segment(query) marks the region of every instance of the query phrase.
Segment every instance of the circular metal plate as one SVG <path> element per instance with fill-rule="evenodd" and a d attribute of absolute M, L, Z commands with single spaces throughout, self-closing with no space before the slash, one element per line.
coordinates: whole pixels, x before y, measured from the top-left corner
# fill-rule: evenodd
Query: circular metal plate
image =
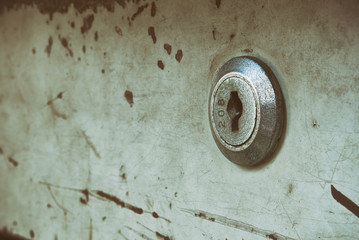
<path fill-rule="evenodd" d="M 284 123 L 284 105 L 283 98 L 279 84 L 272 71 L 261 60 L 251 57 L 238 57 L 230 60 L 223 65 L 216 73 L 210 95 L 209 108 L 209 116 L 212 133 L 219 148 L 228 159 L 240 165 L 247 166 L 257 165 L 270 157 L 277 147 L 277 143 L 281 136 Z"/>

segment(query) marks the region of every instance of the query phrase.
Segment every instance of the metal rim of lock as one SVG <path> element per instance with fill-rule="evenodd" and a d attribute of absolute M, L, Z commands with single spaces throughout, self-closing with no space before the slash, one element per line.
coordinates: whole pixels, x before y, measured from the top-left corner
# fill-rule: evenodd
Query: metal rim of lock
<path fill-rule="evenodd" d="M 278 82 L 274 74 L 266 64 L 257 58 L 246 56 L 232 58 L 228 61 L 216 72 L 211 90 L 209 104 L 209 116 L 211 128 L 216 144 L 224 155 L 231 161 L 239 165 L 246 166 L 253 166 L 265 162 L 276 150 L 284 128 L 285 108 L 283 96 Z"/>

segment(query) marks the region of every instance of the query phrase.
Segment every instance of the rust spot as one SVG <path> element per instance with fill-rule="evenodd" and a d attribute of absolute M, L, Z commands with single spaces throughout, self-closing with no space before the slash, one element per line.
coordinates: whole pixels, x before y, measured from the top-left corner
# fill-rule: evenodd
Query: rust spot
<path fill-rule="evenodd" d="M 9 156 L 8 159 L 9 162 L 15 167 L 17 167 L 18 166 L 18 162 L 16 160 Z"/>
<path fill-rule="evenodd" d="M 155 44 L 157 39 L 155 34 L 155 30 L 153 26 L 150 26 L 148 29 L 148 35 L 150 35 L 152 39 L 154 44 Z"/>
<path fill-rule="evenodd" d="M 293 184 L 289 184 L 288 189 L 288 195 L 292 193 L 293 189 Z"/>
<path fill-rule="evenodd" d="M 172 203 L 169 203 L 169 208 L 172 209 Z"/>
<path fill-rule="evenodd" d="M 175 191 L 174 196 L 177 197 L 178 193 L 176 192 Z"/>
<path fill-rule="evenodd" d="M 131 20 L 132 21 L 134 21 L 136 17 L 140 15 L 144 10 L 144 9 L 148 7 L 148 3 L 147 3 L 143 5 L 138 7 L 137 11 L 132 15 Z"/>
<path fill-rule="evenodd" d="M 121 28 L 117 26 L 115 26 L 115 29 L 116 33 L 120 35 L 121 37 L 123 34 Z"/>
<path fill-rule="evenodd" d="M 105 221 L 106 220 L 106 216 L 104 216 L 103 218 L 102 216 L 102 221 Z"/>
<path fill-rule="evenodd" d="M 47 208 L 51 208 L 53 206 L 51 204 L 47 204 Z"/>
<path fill-rule="evenodd" d="M 235 34 L 233 32 L 230 36 L 230 42 L 235 36 Z"/>
<path fill-rule="evenodd" d="M 70 24 L 72 28 L 75 28 L 75 24 L 73 20 Z"/>
<path fill-rule="evenodd" d="M 216 32 L 217 30 L 215 26 L 212 26 L 213 30 L 212 28 L 212 36 L 215 41 L 216 39 Z"/>
<path fill-rule="evenodd" d="M 151 15 L 153 18 L 156 14 L 156 10 L 157 10 L 155 2 L 152 2 L 151 7 Z"/>
<path fill-rule="evenodd" d="M 126 90 L 124 94 L 124 96 L 129 104 L 130 104 L 130 107 L 132 107 L 134 102 L 133 99 L 133 93 L 130 91 Z"/>
<path fill-rule="evenodd" d="M 30 237 L 33 238 L 34 238 L 35 235 L 33 230 L 31 228 L 30 233 Z"/>
<path fill-rule="evenodd" d="M 169 55 L 170 55 L 172 50 L 172 46 L 169 44 L 165 43 L 164 45 L 164 49 L 166 50 Z"/>
<path fill-rule="evenodd" d="M 96 31 L 94 35 L 94 40 L 97 41 L 98 39 L 98 32 Z"/>
<path fill-rule="evenodd" d="M 0 154 L 3 154 L 3 150 L 0 146 Z"/>
<path fill-rule="evenodd" d="M 182 59 L 183 55 L 183 54 L 182 50 L 178 50 L 175 56 L 176 60 L 180 63 Z"/>
<path fill-rule="evenodd" d="M 126 180 L 126 174 L 124 172 L 121 176 L 122 180 Z"/>
<path fill-rule="evenodd" d="M 268 237 L 270 239 L 274 240 L 278 240 L 277 236 L 274 234 L 269 234 L 265 236 Z"/>
<path fill-rule="evenodd" d="M 105 70 L 103 69 L 101 71 L 103 75 L 105 72 Z"/>
<path fill-rule="evenodd" d="M 216 4 L 217 8 L 220 8 L 221 2 L 221 0 L 216 0 Z"/>
<path fill-rule="evenodd" d="M 81 58 L 79 56 L 77 60 L 80 61 L 81 61 Z"/>
<path fill-rule="evenodd" d="M 129 192 L 127 190 L 126 195 L 127 196 L 129 196 Z"/>
<path fill-rule="evenodd" d="M 58 37 L 61 42 L 62 46 L 66 49 L 67 49 L 67 50 L 71 57 L 73 57 L 73 53 L 71 49 L 69 48 L 69 44 L 67 39 L 65 38 L 61 38 L 60 34 Z"/>
<path fill-rule="evenodd" d="M 32 50 L 33 55 L 34 54 L 36 53 L 36 49 L 34 47 Z"/>
<path fill-rule="evenodd" d="M 53 40 L 52 36 L 49 36 L 48 40 L 48 44 L 45 49 L 46 54 L 47 52 L 48 57 L 50 57 L 52 47 L 53 41 Z"/>
<path fill-rule="evenodd" d="M 158 60 L 157 64 L 160 69 L 163 70 L 164 68 L 164 63 L 160 60 Z"/>
<path fill-rule="evenodd" d="M 83 44 L 82 49 L 82 50 L 85 55 L 86 51 L 86 46 L 84 45 Z"/>
<path fill-rule="evenodd" d="M 96 194 L 101 197 L 106 198 L 108 200 L 113 202 L 117 205 L 121 206 L 122 208 L 126 208 L 140 215 L 143 214 L 143 209 L 132 205 L 125 202 L 118 198 L 114 196 L 109 194 L 102 191 L 96 191 Z"/>
<path fill-rule="evenodd" d="M 157 213 L 156 212 L 152 212 L 152 215 L 154 218 L 158 218 L 159 217 Z"/>
<path fill-rule="evenodd" d="M 94 20 L 94 15 L 92 14 L 90 15 L 89 15 L 84 18 L 83 19 L 83 25 L 81 27 L 81 33 L 83 34 L 87 32 L 92 26 L 92 24 Z"/>
<path fill-rule="evenodd" d="M 156 236 L 159 238 L 166 240 L 170 240 L 170 238 L 169 237 L 162 234 L 158 232 L 156 232 Z"/>

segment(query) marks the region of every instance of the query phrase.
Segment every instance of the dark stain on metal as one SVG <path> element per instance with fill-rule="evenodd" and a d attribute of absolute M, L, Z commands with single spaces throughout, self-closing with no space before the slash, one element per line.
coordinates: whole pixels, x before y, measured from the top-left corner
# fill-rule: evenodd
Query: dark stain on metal
<path fill-rule="evenodd" d="M 94 40 L 97 41 L 98 41 L 98 32 L 96 31 L 94 35 Z"/>
<path fill-rule="evenodd" d="M 17 221 L 13 221 L 13 225 L 16 226 L 17 226 Z"/>
<path fill-rule="evenodd" d="M 151 25 L 148 29 L 148 35 L 150 35 L 152 39 L 154 44 L 155 44 L 157 40 L 154 27 L 152 26 Z"/>
<path fill-rule="evenodd" d="M 331 187 L 331 193 L 333 197 L 337 202 L 341 204 L 350 211 L 356 216 L 359 217 L 359 206 L 356 204 L 342 193 L 336 189 L 332 184 Z"/>
<path fill-rule="evenodd" d="M 129 104 L 130 104 L 130 107 L 132 107 L 134 102 L 133 99 L 133 93 L 130 91 L 126 90 L 124 94 L 124 96 Z"/>
<path fill-rule="evenodd" d="M 253 51 L 253 49 L 252 49 L 246 48 L 248 49 L 244 49 L 243 52 L 246 53 L 252 53 Z"/>
<path fill-rule="evenodd" d="M 66 50 L 67 48 L 67 50 L 71 57 L 73 57 L 73 53 L 71 49 L 69 48 L 69 44 L 67 39 L 65 38 L 63 38 L 59 35 L 58 37 L 62 45 Z"/>
<path fill-rule="evenodd" d="M 217 30 L 215 26 L 212 26 L 212 34 L 213 40 L 216 40 L 216 34 Z"/>
<path fill-rule="evenodd" d="M 160 69 L 163 70 L 165 66 L 164 67 L 164 63 L 160 60 L 158 60 L 157 64 Z"/>
<path fill-rule="evenodd" d="M 103 69 L 101 71 L 103 75 L 105 72 L 105 70 Z"/>
<path fill-rule="evenodd" d="M 156 6 L 155 2 L 152 2 L 151 7 L 151 15 L 153 18 L 156 14 L 157 9 Z"/>
<path fill-rule="evenodd" d="M 121 176 L 122 180 L 125 181 L 126 179 L 126 174 L 124 172 Z"/>
<path fill-rule="evenodd" d="M 81 61 L 81 58 L 79 56 L 77 60 L 80 61 Z"/>
<path fill-rule="evenodd" d="M 35 237 L 35 234 L 33 230 L 31 229 L 29 233 L 30 233 L 30 237 L 33 238 Z"/>
<path fill-rule="evenodd" d="M 18 166 L 18 162 L 16 160 L 9 156 L 8 159 L 9 162 L 15 167 L 17 167 Z"/>
<path fill-rule="evenodd" d="M 316 122 L 318 121 L 314 119 L 312 122 L 312 127 L 314 128 L 318 128 L 321 126 Z"/>
<path fill-rule="evenodd" d="M 67 116 L 66 115 L 61 113 L 57 110 L 53 104 L 50 104 L 48 105 L 50 109 L 52 114 L 56 117 L 60 118 L 64 120 L 67 120 Z"/>
<path fill-rule="evenodd" d="M 86 51 L 86 46 L 84 45 L 83 44 L 82 49 L 82 50 L 85 55 Z"/>
<path fill-rule="evenodd" d="M 172 46 L 170 44 L 166 43 L 164 44 L 164 48 L 170 56 L 171 53 L 172 51 Z"/>
<path fill-rule="evenodd" d="M 52 208 L 52 205 L 51 204 L 47 204 L 47 208 Z"/>
<path fill-rule="evenodd" d="M 287 195 L 291 194 L 293 190 L 293 184 L 289 184 L 288 188 L 288 192 Z"/>
<path fill-rule="evenodd" d="M 84 199 L 83 197 L 79 197 L 81 198 L 79 199 L 81 203 L 86 205 L 88 203 L 89 199 L 89 193 L 88 189 L 83 189 L 82 191 L 81 189 L 81 193 L 84 195 Z"/>
<path fill-rule="evenodd" d="M 121 206 L 122 208 L 126 208 L 132 211 L 137 214 L 141 215 L 144 212 L 143 209 L 130 204 L 123 201 L 115 196 L 104 192 L 100 190 L 99 190 L 95 192 L 97 193 L 96 194 L 101 197 L 113 202 L 117 205 Z"/>
<path fill-rule="evenodd" d="M 52 47 L 53 41 L 53 40 L 52 36 L 49 36 L 48 40 L 48 44 L 45 49 L 46 54 L 47 52 L 48 57 L 50 57 Z"/>
<path fill-rule="evenodd" d="M 52 103 L 58 99 L 62 99 L 63 97 L 64 91 L 63 91 L 59 93 L 58 94 L 55 98 L 48 100 L 47 105 L 51 105 Z"/>
<path fill-rule="evenodd" d="M 181 49 L 179 50 L 178 50 L 175 56 L 175 59 L 180 63 L 183 57 L 183 53 Z"/>
<path fill-rule="evenodd" d="M 8 231 L 7 227 L 3 227 L 0 231 L 0 239 L 5 240 L 27 240 L 29 239 L 22 236 L 12 233 L 9 231 Z"/>
<path fill-rule="evenodd" d="M 233 32 L 230 36 L 230 41 L 232 41 L 235 36 L 235 34 Z"/>
<path fill-rule="evenodd" d="M 102 216 L 102 221 L 105 221 L 106 220 L 106 216 L 104 216 L 103 218 Z"/>
<path fill-rule="evenodd" d="M 177 197 L 178 193 L 176 191 L 174 194 L 174 197 Z"/>
<path fill-rule="evenodd" d="M 32 50 L 33 55 L 34 54 L 36 53 L 36 49 L 34 47 Z"/>
<path fill-rule="evenodd" d="M 172 239 L 171 238 L 162 234 L 158 232 L 155 232 L 156 236 L 161 239 L 168 240 Z"/>
<path fill-rule="evenodd" d="M 172 203 L 169 203 L 169 208 L 172 209 Z"/>
<path fill-rule="evenodd" d="M 92 218 L 90 218 L 89 234 L 89 240 L 92 240 L 93 238 L 93 229 L 92 222 Z"/>
<path fill-rule="evenodd" d="M 131 20 L 132 21 L 134 21 L 136 17 L 140 15 L 144 10 L 145 9 L 148 7 L 148 3 L 147 3 L 143 5 L 138 7 L 137 11 L 132 15 Z"/>
<path fill-rule="evenodd" d="M 73 20 L 70 24 L 71 27 L 74 28 L 75 28 L 75 24 Z"/>
<path fill-rule="evenodd" d="M 3 154 L 3 150 L 0 146 L 0 154 Z"/>
<path fill-rule="evenodd" d="M 157 213 L 156 212 L 152 212 L 152 215 L 154 218 L 158 218 L 159 217 Z"/>
<path fill-rule="evenodd" d="M 217 8 L 220 8 L 221 2 L 221 0 L 216 0 L 216 4 Z"/>
<path fill-rule="evenodd" d="M 118 35 L 122 36 L 123 34 L 121 28 L 117 26 L 115 26 L 115 30 Z"/>
<path fill-rule="evenodd" d="M 83 34 L 87 32 L 91 29 L 93 21 L 94 21 L 94 16 L 95 15 L 91 14 L 89 15 L 84 18 L 83 19 L 83 25 L 81 27 L 81 33 Z"/>
<path fill-rule="evenodd" d="M 268 238 L 274 240 L 278 240 L 278 236 L 277 238 L 274 234 L 270 234 L 265 236 Z"/>

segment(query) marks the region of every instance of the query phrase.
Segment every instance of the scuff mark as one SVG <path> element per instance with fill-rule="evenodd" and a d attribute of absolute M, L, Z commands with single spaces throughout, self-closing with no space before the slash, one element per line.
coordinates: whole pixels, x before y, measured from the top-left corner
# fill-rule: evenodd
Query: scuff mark
<path fill-rule="evenodd" d="M 73 53 L 69 46 L 68 40 L 66 38 L 62 38 L 59 34 L 58 37 L 62 45 L 66 50 L 67 48 L 67 50 L 71 57 L 73 57 Z"/>
<path fill-rule="evenodd" d="M 96 191 L 96 194 L 101 197 L 113 202 L 117 205 L 121 206 L 122 208 L 126 208 L 132 211 L 137 214 L 141 215 L 144 212 L 142 208 L 137 207 L 131 204 L 125 202 L 115 196 L 104 192 L 100 190 Z"/>
<path fill-rule="evenodd" d="M 186 209 L 181 209 L 183 212 L 194 215 L 196 217 L 200 218 L 229 227 L 238 229 L 264 237 L 272 239 L 283 240 L 294 240 L 294 238 L 288 237 L 278 233 L 267 230 L 261 229 L 253 225 L 240 221 L 228 218 L 220 215 L 214 214 L 207 212 L 198 210 Z"/>
<path fill-rule="evenodd" d="M 336 189 L 332 184 L 331 187 L 331 193 L 333 197 L 336 201 L 342 205 L 350 211 L 356 216 L 359 217 L 359 206 L 356 204 L 342 193 Z"/>
<path fill-rule="evenodd" d="M 88 137 L 84 131 L 85 130 L 80 130 L 81 135 L 82 135 L 86 142 L 86 143 L 91 149 L 97 158 L 101 158 L 101 157 L 94 145 L 91 141 L 89 137 Z"/>
<path fill-rule="evenodd" d="M 7 227 L 3 227 L 0 231 L 0 239 L 7 240 L 29 240 L 29 239 L 17 234 L 12 233 L 9 231 L 8 231 Z"/>
<path fill-rule="evenodd" d="M 131 20 L 132 21 L 134 21 L 136 17 L 140 15 L 144 10 L 145 9 L 148 7 L 148 3 L 147 3 L 143 5 L 138 7 L 137 11 L 132 15 Z"/>
<path fill-rule="evenodd" d="M 52 36 L 49 36 L 48 40 L 48 44 L 45 49 L 46 54 L 47 52 L 48 57 L 50 57 L 51 52 L 52 48 L 53 40 Z"/>
<path fill-rule="evenodd" d="M 167 51 L 168 55 L 170 55 L 172 50 L 172 46 L 169 44 L 165 43 L 164 45 L 164 49 Z"/>
<path fill-rule="evenodd" d="M 150 35 L 152 39 L 154 44 L 156 43 L 157 39 L 155 34 L 155 30 L 153 26 L 150 26 L 148 29 L 148 35 Z"/>
<path fill-rule="evenodd" d="M 83 34 L 87 32 L 91 29 L 94 19 L 94 15 L 92 14 L 89 15 L 84 18 L 83 19 L 83 25 L 81 27 L 81 33 Z"/>
<path fill-rule="evenodd" d="M 115 30 L 118 35 L 122 36 L 123 34 L 121 28 L 117 26 L 115 26 Z"/>
<path fill-rule="evenodd" d="M 183 57 L 183 53 L 181 49 L 179 50 L 178 50 L 175 56 L 175 59 L 180 63 Z"/>
<path fill-rule="evenodd" d="M 14 167 L 17 167 L 18 166 L 18 162 L 13 158 L 10 156 L 9 155 L 8 160 Z"/>

